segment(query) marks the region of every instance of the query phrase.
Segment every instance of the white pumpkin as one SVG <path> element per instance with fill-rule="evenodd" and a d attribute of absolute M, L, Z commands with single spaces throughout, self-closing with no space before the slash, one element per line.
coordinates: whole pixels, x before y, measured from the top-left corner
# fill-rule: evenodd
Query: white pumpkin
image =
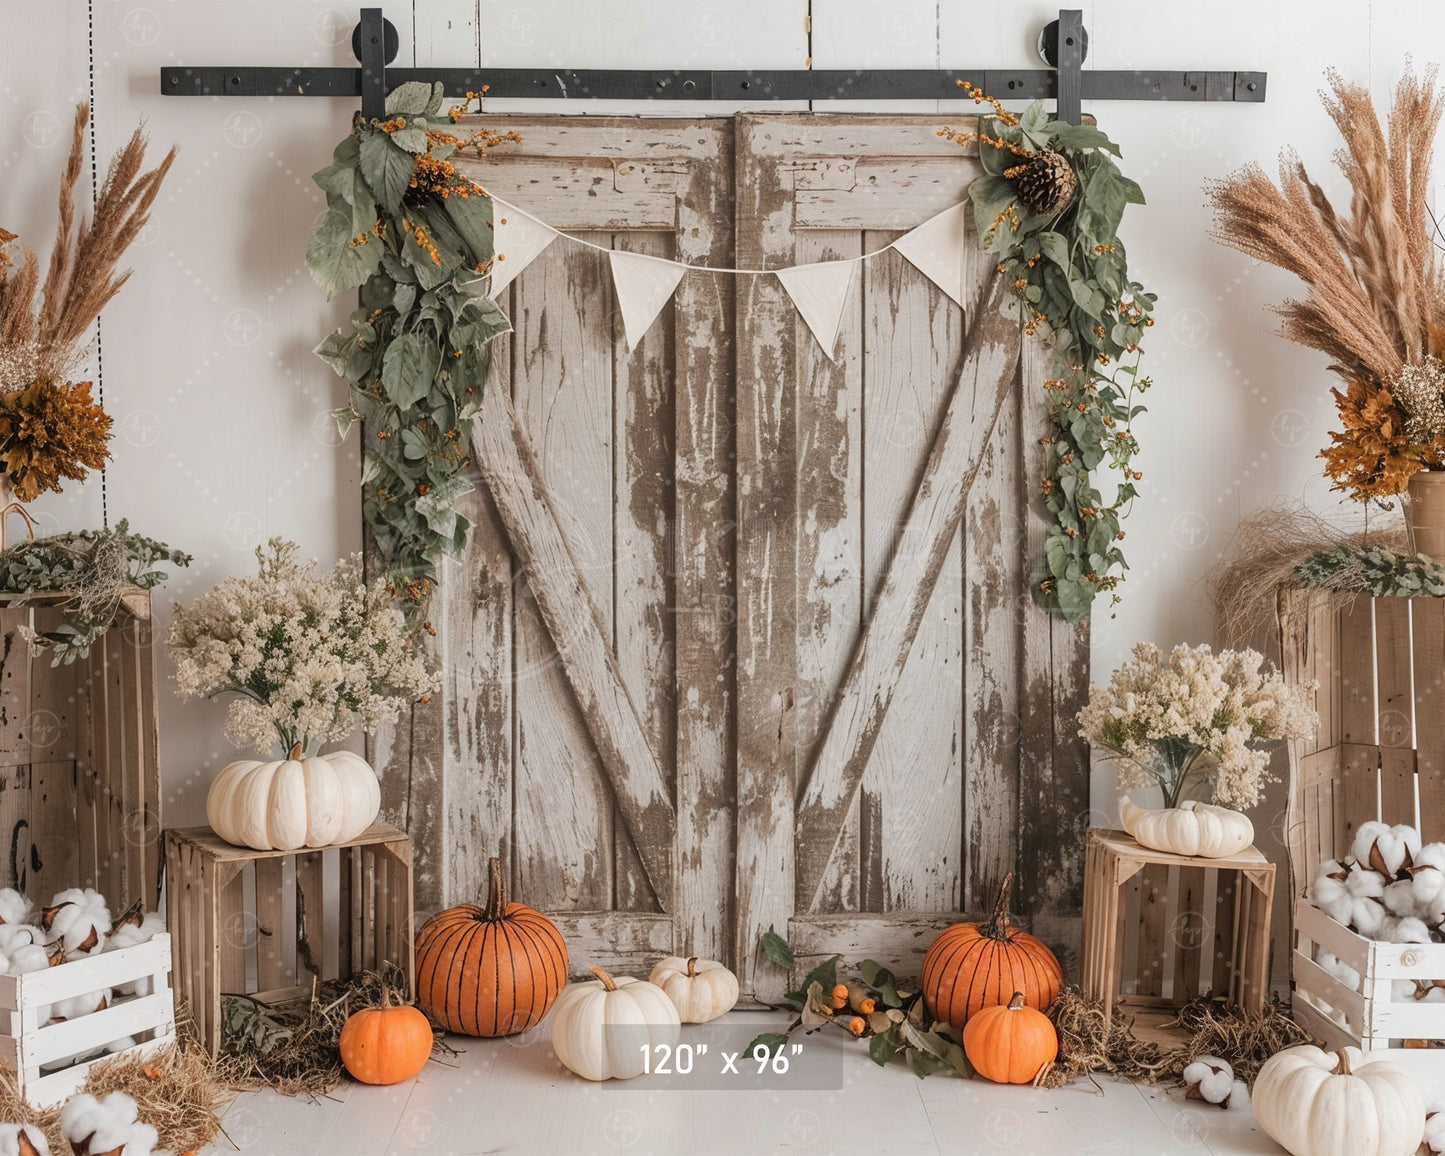
<path fill-rule="evenodd" d="M 351 752 L 339 751 L 317 757 L 299 757 L 299 748 L 293 748 L 288 759 L 268 762 L 238 761 L 223 767 L 206 796 L 208 824 L 227 842 L 260 850 L 292 850 L 303 846 L 322 847 L 352 839 L 370 827 L 380 809 L 380 792 L 376 774 L 367 762 Z"/>
<path fill-rule="evenodd" d="M 576 1074 L 590 1080 L 629 1079 L 644 1073 L 646 1061 L 658 1062 L 657 1045 L 676 1045 L 681 1028 L 677 1007 L 659 986 L 631 977 L 613 977 L 596 965 L 588 968 L 597 979 L 567 984 L 559 995 L 551 1014 L 551 1039 L 558 1061 Z"/>
<path fill-rule="evenodd" d="M 1366 1056 L 1352 1046 L 1333 1052 L 1302 1044 L 1277 1053 L 1263 1063 L 1252 1091 L 1252 1104 L 1261 1129 L 1295 1156 L 1414 1156 L 1424 1131 L 1425 1109 L 1420 1090 L 1410 1075 L 1395 1063 Z"/>
<path fill-rule="evenodd" d="M 1251 821 L 1243 813 L 1187 799 L 1177 807 L 1150 811 L 1139 807 L 1127 796 L 1123 796 L 1120 806 L 1121 819 L 1126 831 L 1144 847 L 1175 854 L 1216 858 L 1234 855 L 1253 844 L 1254 832 Z"/>
<path fill-rule="evenodd" d="M 738 1000 L 739 986 L 735 975 L 720 962 L 695 958 L 668 957 L 656 964 L 651 971 L 649 981 L 663 990 L 674 1003 L 682 1023 L 701 1023 L 710 1021 L 732 1009 Z"/>

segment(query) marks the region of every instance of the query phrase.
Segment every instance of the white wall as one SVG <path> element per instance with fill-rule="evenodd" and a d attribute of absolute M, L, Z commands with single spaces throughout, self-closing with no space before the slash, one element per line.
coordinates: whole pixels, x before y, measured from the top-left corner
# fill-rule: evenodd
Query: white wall
<path fill-rule="evenodd" d="M 160 99 L 156 74 L 164 63 L 347 65 L 355 8 L 312 0 L 0 0 L 0 223 L 47 249 L 72 105 L 91 91 L 89 32 L 93 30 L 95 120 L 102 163 L 143 116 L 158 152 L 174 140 L 182 151 L 146 236 L 131 255 L 136 277 L 103 318 L 104 398 L 119 427 L 107 480 L 108 512 L 196 554 L 193 570 L 160 590 L 160 610 L 249 565 L 249 549 L 272 533 L 289 535 L 326 560 L 359 545 L 356 444 L 337 445 L 325 414 L 344 397 L 338 381 L 308 351 L 347 311 L 324 303 L 301 266 L 307 235 L 324 202 L 308 180 L 350 121 L 344 103 L 321 100 Z M 1160 295 L 1159 322 L 1145 364 L 1157 383 L 1141 424 L 1143 494 L 1126 525 L 1132 572 L 1116 615 L 1094 623 L 1094 675 L 1102 679 L 1135 639 L 1208 641 L 1212 622 L 1201 584 L 1240 516 L 1278 494 L 1301 496 L 1321 509 L 1337 509 L 1314 459 L 1333 417 L 1323 360 L 1273 338 L 1265 306 L 1291 290 L 1288 279 L 1209 242 L 1202 182 L 1293 144 L 1320 177 L 1337 142 L 1315 95 L 1328 65 L 1386 95 L 1409 51 L 1422 61 L 1445 55 L 1445 6 L 1405 0 L 1172 0 L 1149 3 L 1104 0 L 1084 5 L 1093 67 L 1268 70 L 1267 105 L 1096 104 L 1089 109 L 1123 147 L 1125 169 L 1144 185 L 1150 205 L 1131 212 L 1126 233 L 1135 270 Z M 1003 4 L 964 0 L 441 0 L 389 1 L 384 8 L 402 32 L 401 64 L 493 65 L 801 67 L 810 50 L 816 67 L 1037 66 L 1032 41 L 1056 9 L 1037 0 Z M 161 696 L 168 824 L 199 820 L 208 773 L 229 757 L 219 705 L 183 705 Z M 98 481 L 37 504 L 48 527 L 96 525 L 101 513 Z M 1095 806 L 1112 809 L 1112 787 L 1105 772 L 1096 775 Z"/>

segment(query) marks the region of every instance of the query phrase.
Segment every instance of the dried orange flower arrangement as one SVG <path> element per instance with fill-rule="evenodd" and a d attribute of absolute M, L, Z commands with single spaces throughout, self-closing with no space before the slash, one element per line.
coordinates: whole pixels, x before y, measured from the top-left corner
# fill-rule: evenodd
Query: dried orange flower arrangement
<path fill-rule="evenodd" d="M 143 173 L 146 141 L 139 128 L 113 158 L 89 219 L 77 218 L 74 193 L 83 169 L 88 106 L 77 107 L 70 152 L 60 185 L 58 234 L 42 283 L 38 256 L 13 234 L 0 228 L 0 466 L 16 499 L 27 502 L 46 490 L 60 491 L 62 479 L 80 480 L 106 462 L 112 420 L 91 397 L 91 383 L 71 379 L 85 357 L 90 326 L 131 275 L 117 270 L 118 261 L 149 220 L 149 213 L 175 155 L 173 148 L 156 168 Z"/>
<path fill-rule="evenodd" d="M 1342 216 L 1293 152 L 1282 154 L 1277 185 L 1258 164 L 1250 164 L 1207 190 L 1215 212 L 1215 239 L 1255 258 L 1297 274 L 1307 285 L 1307 296 L 1278 305 L 1282 337 L 1327 354 L 1345 389 L 1332 389 L 1341 425 L 1320 455 L 1334 487 L 1362 501 L 1383 500 L 1402 494 L 1419 470 L 1445 468 L 1445 273 L 1431 238 L 1433 223 L 1426 201 L 1433 144 L 1443 107 L 1433 68 L 1421 80 L 1407 73 L 1396 87 L 1385 133 L 1367 88 L 1330 71 L 1323 104 L 1345 142 L 1336 159 L 1351 189 L 1350 215 Z"/>

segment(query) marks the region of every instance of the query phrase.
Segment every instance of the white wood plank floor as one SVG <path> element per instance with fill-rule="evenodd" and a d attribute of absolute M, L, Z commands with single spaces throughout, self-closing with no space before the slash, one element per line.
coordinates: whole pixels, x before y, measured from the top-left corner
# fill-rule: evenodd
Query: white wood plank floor
<path fill-rule="evenodd" d="M 249 1156 L 368 1156 L 422 1152 L 437 1156 L 513 1153 L 523 1156 L 739 1156 L 755 1153 L 867 1154 L 871 1156 L 958 1156 L 976 1153 L 1151 1156 L 1177 1153 L 1198 1156 L 1263 1156 L 1282 1152 L 1258 1129 L 1241 1083 L 1228 1110 L 1184 1100 L 1182 1091 L 1101 1079 L 1098 1089 L 1086 1080 L 1061 1090 L 1042 1091 L 939 1076 L 920 1081 L 898 1064 L 881 1071 L 855 1046 L 831 1032 L 808 1038 L 809 1045 L 840 1049 L 844 1087 L 829 1092 L 661 1091 L 642 1084 L 595 1086 L 559 1068 L 544 1027 L 517 1040 L 450 1040 L 462 1052 L 452 1067 L 433 1061 L 416 1080 L 384 1089 L 349 1083 L 319 1104 L 264 1093 L 241 1095 L 229 1109 L 223 1122 L 237 1149 Z M 770 1013 L 733 1013 L 727 1019 L 763 1030 L 778 1018 Z M 234 1151 L 223 1139 L 210 1152 Z"/>

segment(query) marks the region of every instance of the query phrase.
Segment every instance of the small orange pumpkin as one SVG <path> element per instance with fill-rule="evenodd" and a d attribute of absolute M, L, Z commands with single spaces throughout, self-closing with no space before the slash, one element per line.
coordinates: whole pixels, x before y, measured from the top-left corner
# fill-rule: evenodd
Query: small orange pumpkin
<path fill-rule="evenodd" d="M 1041 1069 L 1058 1057 L 1058 1041 L 1055 1027 L 1045 1014 L 1027 1006 L 1023 992 L 1015 992 L 1008 1004 L 983 1008 L 973 1014 L 964 1028 L 962 1038 L 966 1056 L 978 1073 L 997 1083 L 1031 1084 Z"/>
<path fill-rule="evenodd" d="M 339 1038 L 339 1051 L 346 1069 L 356 1079 L 367 1084 L 390 1085 L 412 1078 L 420 1072 L 428 1060 L 433 1044 L 432 1028 L 426 1017 L 415 1007 L 402 1003 L 393 1003 L 391 989 L 385 989 L 382 1006 L 362 1009 L 348 1017 Z"/>
<path fill-rule="evenodd" d="M 927 1007 L 934 1017 L 961 1029 L 980 1008 L 1007 1003 L 1012 992 L 1022 991 L 1030 1006 L 1046 1010 L 1063 987 L 1063 975 L 1058 959 L 1042 940 L 1008 924 L 1007 898 L 1013 875 L 1011 871 L 1004 879 L 992 916 L 985 923 L 957 923 L 939 933 L 924 957 L 920 984 Z"/>
<path fill-rule="evenodd" d="M 451 1031 L 478 1037 L 494 1037 L 520 1033 L 538 1024 L 551 1008 L 568 976 L 568 954 L 559 929 L 540 912 L 519 902 L 508 902 L 499 858 L 490 859 L 490 892 L 487 907 L 465 904 L 442 911 L 426 921 L 417 936 L 415 958 L 419 1007 Z"/>

